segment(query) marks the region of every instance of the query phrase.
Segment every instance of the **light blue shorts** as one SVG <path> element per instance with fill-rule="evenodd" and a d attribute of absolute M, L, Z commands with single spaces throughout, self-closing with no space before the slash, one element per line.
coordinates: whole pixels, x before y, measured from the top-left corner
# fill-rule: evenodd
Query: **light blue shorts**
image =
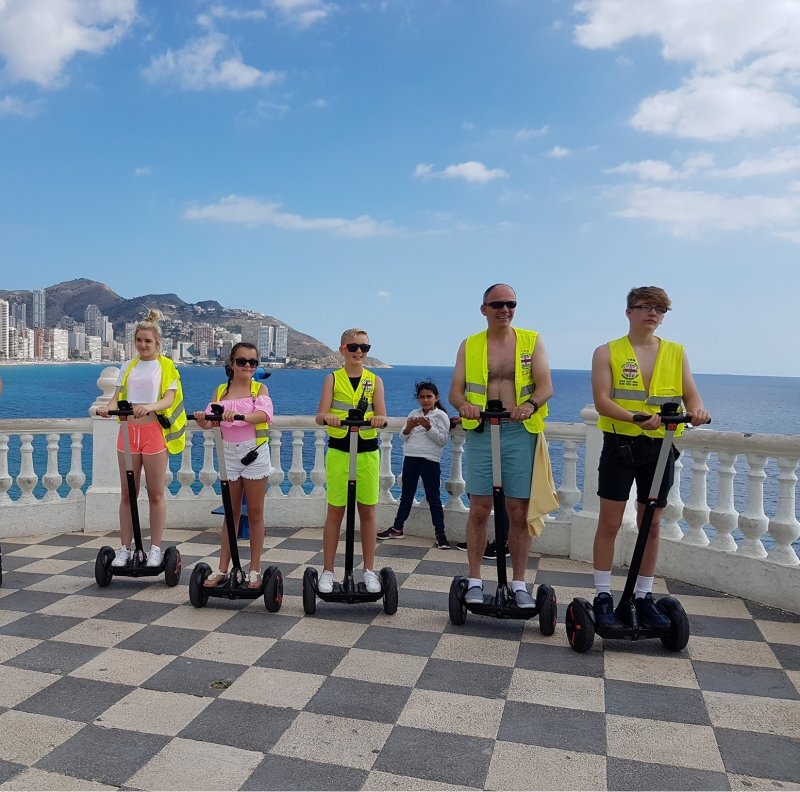
<path fill-rule="evenodd" d="M 538 435 L 528 432 L 522 423 L 501 422 L 500 427 L 502 482 L 506 497 L 525 499 L 530 497 L 533 460 Z M 491 433 L 488 423 L 481 434 L 471 430 L 466 431 L 466 490 L 469 495 L 491 496 L 493 483 L 491 452 Z"/>

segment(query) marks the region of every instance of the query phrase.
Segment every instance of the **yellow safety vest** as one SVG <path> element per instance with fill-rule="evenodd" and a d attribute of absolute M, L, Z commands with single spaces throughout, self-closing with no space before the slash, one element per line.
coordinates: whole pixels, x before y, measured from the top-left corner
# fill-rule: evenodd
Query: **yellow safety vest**
<path fill-rule="evenodd" d="M 269 442 L 269 424 L 266 422 L 255 424 L 255 436 L 257 441 L 261 444 Z M 251 390 L 251 398 L 255 399 L 259 394 L 261 384 L 253 380 L 250 381 Z M 223 394 L 228 386 L 226 382 L 217 387 L 215 400 L 218 402 L 222 399 Z"/>
<path fill-rule="evenodd" d="M 487 350 L 487 331 L 482 331 L 467 338 L 465 346 L 465 397 L 469 403 L 485 409 L 487 402 L 488 367 Z M 536 384 L 533 378 L 532 361 L 538 332 L 513 327 L 516 337 L 515 378 L 516 406 L 521 405 L 534 396 Z M 522 422 L 527 431 L 537 434 L 544 430 L 544 420 L 548 413 L 547 405 L 542 405 L 530 418 Z M 463 429 L 473 429 L 478 426 L 479 420 L 462 419 Z"/>
<path fill-rule="evenodd" d="M 645 390 L 639 364 L 628 336 L 608 342 L 612 380 L 611 398 L 619 406 L 634 413 L 656 414 L 663 404 L 671 402 L 683 403 L 682 371 L 683 367 L 683 345 L 661 339 L 651 378 L 649 392 Z M 636 423 L 616 420 L 600 415 L 597 427 L 604 431 L 631 436 L 643 434 L 652 437 L 663 437 L 666 433 L 664 427 L 654 430 L 642 430 Z M 675 436 L 683 433 L 684 424 L 679 424 Z"/>
<path fill-rule="evenodd" d="M 376 374 L 364 368 L 358 390 L 354 389 L 344 367 L 334 371 L 333 398 L 329 412 L 342 418 L 346 418 L 350 409 L 358 407 L 359 402 L 362 398 L 366 398 L 368 406 L 363 419 L 369 421 L 374 415 L 373 401 L 376 384 Z M 336 427 L 326 426 L 328 435 L 335 438 L 342 438 L 348 435 L 348 429 L 344 427 Z M 377 430 L 373 428 L 359 429 L 360 438 L 365 439 L 377 438 Z"/>
<path fill-rule="evenodd" d="M 185 446 L 186 419 L 181 381 L 178 370 L 172 360 L 159 354 L 158 359 L 161 370 L 160 399 L 164 397 L 167 391 L 167 385 L 174 381 L 177 387 L 172 405 L 164 410 L 158 412 L 158 415 L 166 419 L 167 427 L 159 420 L 168 453 L 175 454 L 181 453 Z M 138 357 L 131 361 L 124 373 L 119 397 L 121 401 L 126 399 L 126 386 L 128 378 L 139 359 Z"/>

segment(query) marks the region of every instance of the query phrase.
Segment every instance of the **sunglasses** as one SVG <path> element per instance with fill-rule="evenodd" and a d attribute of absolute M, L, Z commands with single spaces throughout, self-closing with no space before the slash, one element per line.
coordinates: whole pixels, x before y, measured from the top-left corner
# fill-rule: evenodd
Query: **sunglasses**
<path fill-rule="evenodd" d="M 252 368 L 256 368 L 258 365 L 258 359 L 251 359 L 238 357 L 234 359 L 234 362 L 238 367 L 243 368 L 249 366 Z"/>
<path fill-rule="evenodd" d="M 492 301 L 485 304 L 487 306 L 498 311 L 504 307 L 511 310 L 515 309 L 517 305 L 517 301 L 513 301 Z"/>
<path fill-rule="evenodd" d="M 347 350 L 353 354 L 359 350 L 363 353 L 368 353 L 372 345 L 363 343 L 362 344 L 354 343 L 349 343 L 345 345 Z"/>

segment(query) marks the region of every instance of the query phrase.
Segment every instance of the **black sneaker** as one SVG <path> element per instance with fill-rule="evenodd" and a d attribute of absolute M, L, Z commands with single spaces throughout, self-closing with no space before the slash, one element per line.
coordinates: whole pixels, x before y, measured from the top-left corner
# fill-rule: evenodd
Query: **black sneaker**
<path fill-rule="evenodd" d="M 660 611 L 657 607 L 652 593 L 648 593 L 643 597 L 635 598 L 634 603 L 640 626 L 645 627 L 661 629 L 666 629 L 670 627 L 671 623 L 668 617 Z"/>
<path fill-rule="evenodd" d="M 593 602 L 593 608 L 595 619 L 595 625 L 599 627 L 612 627 L 616 622 L 614 614 L 614 605 L 612 596 L 608 593 L 604 592 L 596 596 Z"/>
<path fill-rule="evenodd" d="M 445 549 L 450 550 L 451 546 L 445 534 L 436 537 L 436 547 L 440 549 Z"/>
<path fill-rule="evenodd" d="M 493 560 L 497 558 L 497 554 L 496 541 L 488 542 L 482 558 L 489 560 Z M 510 557 L 510 552 L 509 548 L 507 544 L 505 544 L 504 549 L 505 547 L 504 554 L 506 558 Z"/>
<path fill-rule="evenodd" d="M 395 539 L 404 537 L 404 529 L 399 529 L 392 527 L 381 532 L 377 533 L 377 539 Z"/>
<path fill-rule="evenodd" d="M 467 545 L 466 541 L 462 542 L 457 542 L 456 544 L 456 548 L 463 551 L 467 551 Z"/>

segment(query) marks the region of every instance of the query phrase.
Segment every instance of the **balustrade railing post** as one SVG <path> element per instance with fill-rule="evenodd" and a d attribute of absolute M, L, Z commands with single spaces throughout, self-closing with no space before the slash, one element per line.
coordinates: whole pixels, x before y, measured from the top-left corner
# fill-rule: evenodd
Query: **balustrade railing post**
<path fill-rule="evenodd" d="M 710 513 L 709 520 L 715 531 L 715 535 L 710 544 L 715 549 L 730 552 L 737 552 L 737 545 L 731 534 L 737 525 L 738 514 L 735 508 L 733 486 L 736 473 L 735 464 L 738 455 L 724 451 L 719 451 L 717 455 L 719 463 L 718 474 L 718 490 L 717 503 Z"/>
<path fill-rule="evenodd" d="M 75 432 L 71 434 L 71 457 L 70 468 L 66 477 L 66 481 L 70 488 L 67 498 L 69 500 L 84 499 L 82 488 L 86 481 L 86 475 L 82 467 L 83 434 L 79 432 Z"/>
<path fill-rule="evenodd" d="M 11 488 L 13 481 L 9 473 L 8 460 L 9 438 L 7 434 L 0 434 L 0 505 L 8 503 L 10 504 L 11 500 L 8 491 Z"/>
<path fill-rule="evenodd" d="M 304 430 L 292 430 L 292 460 L 290 469 L 288 475 L 289 480 L 292 485 L 288 494 L 291 498 L 303 497 L 304 493 L 302 486 L 308 477 L 303 466 L 303 456 Z"/>
<path fill-rule="evenodd" d="M 683 466 L 681 456 L 674 462 L 674 481 L 667 498 L 667 505 L 663 512 L 660 530 L 660 538 L 680 541 L 684 540 L 684 535 L 678 523 L 684 512 L 684 506 L 680 492 L 681 478 Z"/>
<path fill-rule="evenodd" d="M 563 470 L 561 483 L 557 489 L 560 511 L 565 512 L 573 512 L 581 497 L 581 493 L 577 486 L 577 468 L 579 443 L 574 440 L 565 439 L 561 441 L 562 445 L 562 460 Z"/>
<path fill-rule="evenodd" d="M 325 497 L 325 490 L 324 486 L 326 481 L 325 465 L 324 461 L 326 429 L 318 429 L 314 431 L 314 446 L 315 450 L 314 459 L 314 465 L 310 476 L 314 486 L 310 495 L 318 497 Z"/>
<path fill-rule="evenodd" d="M 195 475 L 192 465 L 192 453 L 194 430 L 187 429 L 185 435 L 185 446 L 181 454 L 181 463 L 177 474 L 177 478 L 180 485 L 175 497 L 185 499 L 193 497 L 192 486 L 196 480 Z"/>
<path fill-rule="evenodd" d="M 792 545 L 800 536 L 800 523 L 796 518 L 796 487 L 798 480 L 796 473 L 799 460 L 795 458 L 778 457 L 776 461 L 779 468 L 778 483 L 779 487 L 776 514 L 769 522 L 768 531 L 774 541 L 774 545 L 768 554 L 768 559 L 776 563 L 788 566 L 796 566 L 800 564 L 798 557 Z"/>
<path fill-rule="evenodd" d="M 285 474 L 281 463 L 282 431 L 271 426 L 270 431 L 270 437 L 269 448 L 271 456 L 271 464 L 275 470 L 269 478 L 269 485 L 267 495 L 268 498 L 279 498 L 284 497 L 281 486 L 285 478 Z"/>
<path fill-rule="evenodd" d="M 35 472 L 33 464 L 33 435 L 28 433 L 20 434 L 21 445 L 20 449 L 21 455 L 21 460 L 20 471 L 17 477 L 17 483 L 21 491 L 21 496 L 20 501 L 24 503 L 35 503 L 36 500 L 33 495 L 33 491 L 38 481 L 38 476 Z"/>
<path fill-rule="evenodd" d="M 46 436 L 47 448 L 47 466 L 46 471 L 42 479 L 42 483 L 46 490 L 43 501 L 50 501 L 58 499 L 58 487 L 63 483 L 63 478 L 60 474 L 58 468 L 58 455 L 60 434 L 56 433 L 48 433 Z"/>
<path fill-rule="evenodd" d="M 213 494 L 213 486 L 218 478 L 218 474 L 214 466 L 213 458 L 214 442 L 211 432 L 202 432 L 203 440 L 203 460 L 202 467 L 198 475 L 199 479 L 203 486 L 199 494 L 202 495 L 209 495 Z"/>
<path fill-rule="evenodd" d="M 391 504 L 396 503 L 396 499 L 392 495 L 390 491 L 395 482 L 395 477 L 391 469 L 392 431 L 380 431 L 380 469 L 379 484 L 380 488 L 379 499 L 379 503 L 387 503 Z"/>
<path fill-rule="evenodd" d="M 738 527 L 745 537 L 739 548 L 738 553 L 744 556 L 755 558 L 764 558 L 768 555 L 760 538 L 766 532 L 768 525 L 768 519 L 763 508 L 763 487 L 766 477 L 765 468 L 767 456 L 759 454 L 747 454 L 748 467 L 747 497 L 745 510 L 739 516 Z"/>
<path fill-rule="evenodd" d="M 443 508 L 453 511 L 465 512 L 469 510 L 462 500 L 465 491 L 465 482 L 462 472 L 462 463 L 466 436 L 464 430 L 459 429 L 450 432 L 452 441 L 450 475 L 445 484 L 445 489 L 449 496 Z"/>
<path fill-rule="evenodd" d="M 704 528 L 708 523 L 710 512 L 707 500 L 707 480 L 709 469 L 707 464 L 709 453 L 703 450 L 693 449 L 691 453 L 692 457 L 692 478 L 689 498 L 683 509 L 683 516 L 689 527 L 683 538 L 683 543 L 699 546 L 705 546 L 709 544 L 709 540 Z"/>

